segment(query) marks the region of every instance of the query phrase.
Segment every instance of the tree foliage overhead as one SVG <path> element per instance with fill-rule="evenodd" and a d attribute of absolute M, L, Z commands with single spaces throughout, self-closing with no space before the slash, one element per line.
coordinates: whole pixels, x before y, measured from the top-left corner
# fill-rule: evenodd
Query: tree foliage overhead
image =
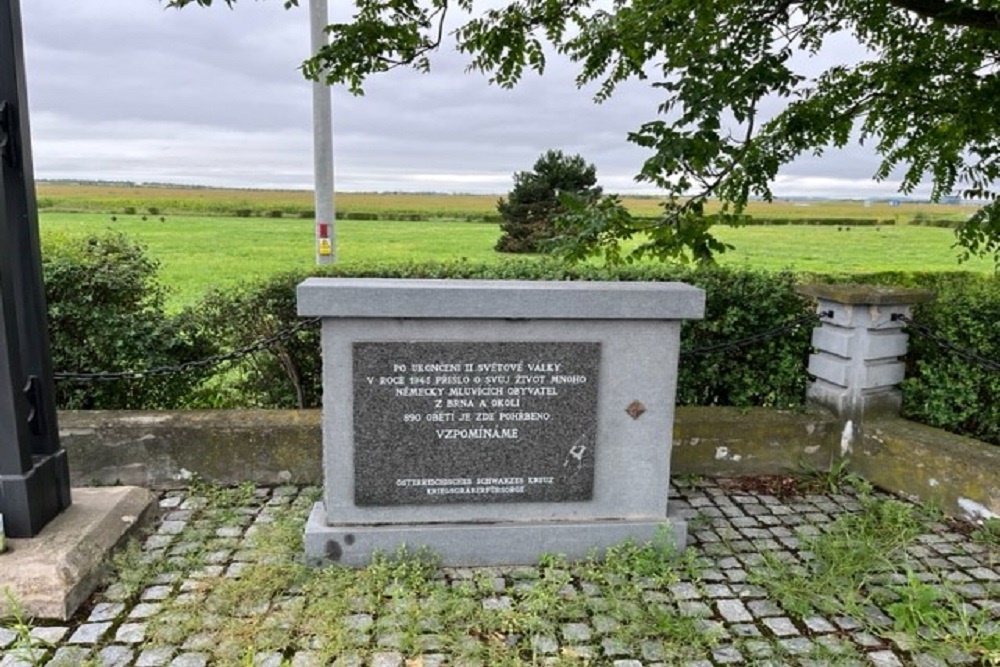
<path fill-rule="evenodd" d="M 501 226 L 502 234 L 496 245 L 498 252 L 527 253 L 542 251 L 546 243 L 557 237 L 556 219 L 566 212 L 564 202 L 570 199 L 581 206 L 600 198 L 601 188 L 596 186 L 597 180 L 595 165 L 587 163 L 580 155 L 568 156 L 557 150 L 549 150 L 540 156 L 530 171 L 514 173 L 514 186 L 508 196 L 499 200 L 497 208 L 503 220 Z"/>
<path fill-rule="evenodd" d="M 859 140 L 875 147 L 882 161 L 874 177 L 881 180 L 902 172 L 901 192 L 910 194 L 921 181 L 931 181 L 934 199 L 952 193 L 989 202 L 956 232 L 963 252 L 1000 257 L 1000 203 L 995 183 L 1000 172 L 1000 0 L 611 0 L 512 0 L 482 10 L 471 0 L 356 0 L 353 21 L 328 26 L 332 42 L 304 65 L 306 75 L 362 93 L 366 77 L 402 65 L 428 70 L 430 56 L 448 35 L 470 59 L 471 68 L 483 71 L 499 86 L 514 86 L 527 70 L 543 71 L 549 47 L 579 63 L 578 84 L 598 84 L 598 102 L 612 95 L 619 84 L 631 79 L 645 79 L 662 94 L 656 117 L 630 133 L 630 140 L 652 151 L 636 178 L 663 188 L 667 196 L 662 218 L 654 224 L 636 222 L 613 197 L 594 204 L 567 250 L 571 256 L 601 255 L 621 257 L 621 241 L 638 236 L 643 240 L 631 256 L 707 259 L 726 248 L 709 233 L 712 221 L 739 222 L 744 204 L 752 197 L 772 198 L 770 185 L 781 167 L 803 154 L 815 154 Z M 825 47 L 823 63 L 848 34 L 862 47 L 860 60 L 842 59 L 817 74 L 811 58 Z M 465 15 L 464 24 L 446 36 L 445 16 L 452 9 Z M 723 212 L 711 220 L 701 214 L 709 197 L 723 201 Z M 170 6 L 211 5 L 213 0 L 171 0 Z M 780 111 L 764 115 L 778 103 Z"/>

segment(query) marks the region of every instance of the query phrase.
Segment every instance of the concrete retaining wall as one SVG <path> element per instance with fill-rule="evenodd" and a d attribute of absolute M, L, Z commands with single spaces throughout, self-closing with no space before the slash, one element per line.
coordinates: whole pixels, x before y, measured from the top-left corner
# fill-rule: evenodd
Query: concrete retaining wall
<path fill-rule="evenodd" d="M 939 507 L 947 514 L 978 520 L 1000 515 L 1000 447 L 991 446 L 974 439 L 955 435 L 930 427 L 896 418 L 883 418 L 866 423 L 861 445 L 851 453 L 851 468 L 876 485 Z"/>
<path fill-rule="evenodd" d="M 70 411 L 59 413 L 61 442 L 68 452 L 73 485 L 129 484 L 155 488 L 183 486 L 193 475 L 224 484 L 252 481 L 261 484 L 301 483 L 322 484 L 320 411 L 235 410 L 227 411 L 136 412 L 130 411 Z M 681 407 L 676 410 L 671 474 L 680 475 L 728 476 L 782 474 L 801 469 L 803 464 L 823 471 L 841 458 L 841 424 L 832 414 L 817 408 L 800 412 L 757 409 Z M 1000 514 L 1000 448 L 899 419 L 883 419 L 866 423 L 863 441 L 849 453 L 851 468 L 876 485 L 941 507 L 946 513 L 974 518 Z"/>
<path fill-rule="evenodd" d="M 59 414 L 61 440 L 68 453 L 74 484 L 129 484 L 161 489 L 182 485 L 194 475 L 223 484 L 247 481 L 263 484 L 298 483 L 321 484 L 323 479 L 320 411 L 245 410 L 140 412 L 126 411 L 70 411 Z M 834 454 L 837 424 L 824 410 L 800 413 L 759 409 L 743 410 L 728 408 L 680 408 L 676 409 L 672 474 L 735 475 L 772 474 L 794 470 L 802 461 L 820 469 L 828 467 Z"/>

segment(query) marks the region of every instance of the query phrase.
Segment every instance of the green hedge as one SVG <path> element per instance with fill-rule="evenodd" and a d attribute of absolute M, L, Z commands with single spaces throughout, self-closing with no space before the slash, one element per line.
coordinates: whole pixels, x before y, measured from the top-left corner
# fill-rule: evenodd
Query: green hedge
<path fill-rule="evenodd" d="M 349 277 L 557 280 L 684 281 L 707 290 L 706 319 L 685 324 L 682 330 L 682 348 L 691 349 L 727 342 L 796 320 L 810 309 L 804 300 L 795 293 L 793 275 L 718 268 L 704 271 L 670 266 L 627 267 L 613 270 L 588 267 L 573 267 L 548 262 L 512 261 L 497 266 L 463 262 L 383 265 L 373 264 L 330 268 L 323 275 Z M 810 327 L 803 325 L 790 334 L 749 346 L 682 359 L 677 398 L 681 404 L 792 407 L 802 406 L 807 379 L 805 367 L 809 349 Z M 205 326 L 227 348 L 240 348 L 298 322 L 295 307 L 295 286 L 315 271 L 280 274 L 260 284 L 211 293 L 202 308 Z M 273 354 L 242 363 L 234 381 L 239 389 L 232 395 L 243 404 L 277 408 L 317 406 L 321 395 L 317 336 L 315 330 L 300 332 L 294 340 L 271 350 Z"/>
<path fill-rule="evenodd" d="M 939 294 L 936 302 L 918 307 L 914 317 L 960 347 L 973 350 L 987 359 L 1000 360 L 1000 343 L 994 325 L 1000 321 L 1000 279 L 965 273 L 885 273 L 842 275 L 798 275 L 723 268 L 703 269 L 655 265 L 614 268 L 574 267 L 548 262 L 511 261 L 497 266 L 467 263 L 336 266 L 323 275 L 350 277 L 555 280 L 683 281 L 706 289 L 706 319 L 685 324 L 682 329 L 682 350 L 691 350 L 737 340 L 797 320 L 814 308 L 794 291 L 796 282 L 851 282 L 928 288 Z M 679 405 L 716 405 L 794 408 L 802 405 L 808 378 L 806 369 L 812 326 L 803 324 L 788 334 L 710 355 L 683 355 L 678 381 Z M 967 363 L 922 336 L 912 335 L 907 379 L 903 386 L 905 417 L 1000 445 L 1000 374 L 979 365 Z M 271 408 L 318 405 L 320 389 L 316 331 L 304 331 L 287 350 L 279 350 L 267 361 L 255 360 L 243 370 L 235 398 Z M 219 318 L 243 321 L 232 313 L 249 312 L 253 321 L 264 321 L 263 313 L 271 313 L 269 332 L 296 323 L 293 287 L 315 271 L 280 275 L 262 283 L 209 298 Z M 252 328 L 235 326 L 222 337 L 226 348 L 250 344 L 259 332 Z"/>
<path fill-rule="evenodd" d="M 141 248 L 122 235 L 111 233 L 76 241 L 52 234 L 45 237 L 42 265 L 49 316 L 49 327 L 53 367 L 57 372 L 74 373 L 140 371 L 161 366 L 171 366 L 204 358 L 218 351 L 205 330 L 195 323 L 189 311 L 168 317 L 164 308 L 165 290 L 156 277 L 158 266 Z M 175 408 L 185 406 L 198 385 L 209 376 L 209 369 L 146 379 L 78 382 L 60 381 L 57 385 L 57 402 L 62 409 L 140 409 Z"/>
<path fill-rule="evenodd" d="M 814 309 L 794 291 L 796 282 L 848 282 L 921 287 L 936 291 L 937 301 L 917 307 L 914 318 L 956 345 L 995 362 L 1000 361 L 1000 341 L 995 328 L 1000 319 L 1000 278 L 966 273 L 893 273 L 834 275 L 775 273 L 726 268 L 700 269 L 662 265 L 603 268 L 525 260 L 486 265 L 466 262 L 338 265 L 312 271 L 281 274 L 259 283 L 211 293 L 193 309 L 170 316 L 163 310 L 163 289 L 156 280 L 156 264 L 120 234 L 74 242 L 48 238 L 43 262 L 49 303 L 54 367 L 59 371 L 123 371 L 175 364 L 250 345 L 301 322 L 296 314 L 295 285 L 311 275 L 351 277 L 554 280 L 684 281 L 707 290 L 706 319 L 683 324 L 682 350 L 688 351 L 737 340 L 793 322 Z M 58 383 L 60 406 L 76 408 L 260 407 L 283 408 L 319 406 L 321 391 L 318 326 L 301 329 L 293 338 L 269 344 L 265 351 L 217 369 L 139 381 L 81 384 Z M 678 386 L 678 402 L 683 405 L 801 407 L 805 395 L 811 324 L 803 324 L 780 336 L 720 352 L 682 356 Z M 963 360 L 920 335 L 912 335 L 906 381 L 903 385 L 905 417 L 1000 445 L 1000 372 Z"/>

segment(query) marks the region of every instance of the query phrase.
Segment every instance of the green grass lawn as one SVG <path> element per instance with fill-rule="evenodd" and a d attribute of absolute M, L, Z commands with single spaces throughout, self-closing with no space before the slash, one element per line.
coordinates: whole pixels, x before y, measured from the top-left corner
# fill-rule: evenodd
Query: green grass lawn
<path fill-rule="evenodd" d="M 167 216 L 163 223 L 158 218 L 142 221 L 132 217 L 112 223 L 108 214 L 43 213 L 40 220 L 41 232 L 58 231 L 75 237 L 118 230 L 146 247 L 150 256 L 159 261 L 162 281 L 171 288 L 171 306 L 193 303 L 211 287 L 223 287 L 241 282 L 258 280 L 282 271 L 307 269 L 316 265 L 313 242 L 313 224 L 312 220 Z M 339 221 L 336 228 L 338 261 L 345 263 L 381 261 L 388 262 L 440 260 L 466 258 L 471 261 L 501 261 L 505 258 L 491 248 L 500 234 L 498 226 L 484 223 L 434 222 L 387 222 Z"/>
<path fill-rule="evenodd" d="M 963 263 L 957 262 L 958 250 L 952 247 L 956 238 L 952 229 L 910 226 L 854 227 L 839 232 L 836 227 L 782 226 L 758 226 L 740 228 L 719 227 L 717 233 L 720 239 L 734 245 L 736 249 L 722 255 L 718 260 L 724 264 L 775 270 L 788 269 L 801 272 L 850 273 L 885 271 L 962 271 L 993 272 L 993 263 L 985 259 L 976 259 Z"/>
<path fill-rule="evenodd" d="M 110 214 L 41 213 L 42 233 L 58 231 L 76 237 L 115 229 L 146 246 L 150 255 L 160 262 L 162 281 L 171 288 L 171 307 L 192 303 L 210 288 L 257 280 L 281 271 L 307 269 L 315 265 L 311 220 L 281 219 L 167 216 L 164 222 L 153 216 L 146 222 L 133 215 L 112 223 Z M 905 226 L 875 228 L 859 226 L 843 232 L 834 227 L 800 226 L 758 226 L 736 229 L 719 227 L 718 236 L 737 247 L 719 258 L 723 264 L 774 270 L 787 269 L 810 272 L 931 271 L 963 270 L 993 272 L 992 262 L 980 260 L 957 264 L 953 231 L 940 228 Z M 500 234 L 497 224 L 449 222 L 339 221 L 336 228 L 338 259 L 341 263 L 416 261 L 464 259 L 479 262 L 503 261 L 511 256 L 496 253 L 492 248 Z"/>

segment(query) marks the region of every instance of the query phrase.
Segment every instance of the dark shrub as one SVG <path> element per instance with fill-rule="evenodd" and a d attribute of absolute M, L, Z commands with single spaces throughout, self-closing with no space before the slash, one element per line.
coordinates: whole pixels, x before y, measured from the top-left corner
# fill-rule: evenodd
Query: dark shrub
<path fill-rule="evenodd" d="M 144 253 L 143 249 L 118 233 L 73 240 L 48 236 L 43 253 L 43 271 L 49 311 L 49 325 L 54 369 L 58 372 L 73 373 L 140 371 L 160 366 L 169 366 L 207 356 L 216 350 L 194 326 L 187 312 L 170 318 L 164 311 L 164 288 L 156 279 L 157 264 Z M 57 382 L 57 400 L 61 408 L 82 409 L 151 409 L 183 406 L 193 388 L 209 374 L 207 370 L 136 380 L 119 380 L 107 382 Z"/>

